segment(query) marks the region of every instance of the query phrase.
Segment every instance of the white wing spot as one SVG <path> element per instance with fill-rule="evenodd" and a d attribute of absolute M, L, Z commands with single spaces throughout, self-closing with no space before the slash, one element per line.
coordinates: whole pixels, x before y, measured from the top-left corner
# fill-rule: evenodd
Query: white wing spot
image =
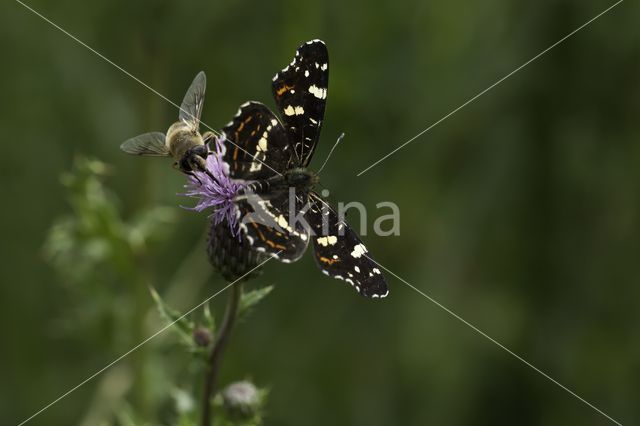
<path fill-rule="evenodd" d="M 303 107 L 299 106 L 294 107 L 290 105 L 284 109 L 284 113 L 288 116 L 299 115 L 303 115 L 304 111 Z"/>
<path fill-rule="evenodd" d="M 256 150 L 266 152 L 267 150 L 267 139 L 264 137 L 262 137 L 259 141 L 257 147 L 256 145 Z"/>
<path fill-rule="evenodd" d="M 367 250 L 363 243 L 359 243 L 361 244 L 356 245 L 351 253 L 351 256 L 355 258 L 360 258 L 363 254 L 367 252 Z"/>
<path fill-rule="evenodd" d="M 309 87 L 309 93 L 313 94 L 316 98 L 321 99 L 325 99 L 327 94 L 327 89 L 325 88 L 320 88 L 314 85 L 313 85 Z"/>
<path fill-rule="evenodd" d="M 354 270 L 358 273 L 360 272 L 360 268 L 358 266 L 354 266 Z"/>
<path fill-rule="evenodd" d="M 282 228 L 288 231 L 289 232 L 293 232 L 293 230 L 290 226 L 284 215 L 279 215 L 276 219 L 277 224 Z"/>
<path fill-rule="evenodd" d="M 328 236 L 324 237 L 320 237 L 316 240 L 318 244 L 325 247 L 336 244 L 337 240 L 337 236 Z"/>

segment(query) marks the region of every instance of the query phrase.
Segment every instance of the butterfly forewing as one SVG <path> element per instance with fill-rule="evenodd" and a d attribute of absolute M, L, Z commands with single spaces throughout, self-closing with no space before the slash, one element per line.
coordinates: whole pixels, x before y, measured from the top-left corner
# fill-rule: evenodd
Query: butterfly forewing
<path fill-rule="evenodd" d="M 328 84 L 328 53 L 325 43 L 319 40 L 312 40 L 299 47 L 293 60 L 289 65 L 274 76 L 272 84 L 273 95 L 291 142 L 294 146 L 298 166 L 306 167 L 310 161 L 318 141 L 325 109 Z"/>
<path fill-rule="evenodd" d="M 388 296 L 388 287 L 379 267 L 371 258 L 366 248 L 356 233 L 340 218 L 334 209 L 330 206 L 315 193 L 311 193 L 309 210 L 305 217 L 313 231 L 314 256 L 317 264 L 324 273 L 332 277 L 346 281 L 354 287 L 361 295 L 374 298 Z"/>
<path fill-rule="evenodd" d="M 290 167 L 292 152 L 286 132 L 274 114 L 264 105 L 258 102 L 247 102 L 241 106 L 235 117 L 223 129 L 224 135 L 227 140 L 222 160 L 228 165 L 230 176 L 235 179 L 252 180 L 265 179 L 277 175 Z"/>
<path fill-rule="evenodd" d="M 193 131 L 198 131 L 203 107 L 206 85 L 206 74 L 202 71 L 197 74 L 184 97 L 180 108 L 179 119 L 189 124 Z"/>
<path fill-rule="evenodd" d="M 284 262 L 292 262 L 298 260 L 304 253 L 307 247 L 309 239 L 309 233 L 302 223 L 291 223 L 290 217 L 289 194 L 285 192 L 279 192 L 266 197 L 261 196 L 254 193 L 247 193 L 245 197 L 237 202 L 241 221 L 240 228 L 248 241 L 255 250 L 269 255 Z M 303 207 L 303 200 L 294 198 L 292 211 L 300 211 Z"/>

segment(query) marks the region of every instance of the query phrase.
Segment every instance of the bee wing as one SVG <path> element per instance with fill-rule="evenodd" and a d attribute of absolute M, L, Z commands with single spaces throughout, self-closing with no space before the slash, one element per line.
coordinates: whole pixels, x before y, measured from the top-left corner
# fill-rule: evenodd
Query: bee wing
<path fill-rule="evenodd" d="M 206 86 L 206 74 L 202 71 L 197 74 L 185 95 L 180 108 L 179 119 L 184 122 L 190 124 L 191 128 L 197 131 L 199 128 L 199 124 L 203 106 Z"/>
<path fill-rule="evenodd" d="M 129 154 L 149 156 L 168 156 L 169 152 L 165 144 L 165 134 L 158 132 L 152 132 L 143 134 L 127 140 L 120 146 L 121 150 Z"/>

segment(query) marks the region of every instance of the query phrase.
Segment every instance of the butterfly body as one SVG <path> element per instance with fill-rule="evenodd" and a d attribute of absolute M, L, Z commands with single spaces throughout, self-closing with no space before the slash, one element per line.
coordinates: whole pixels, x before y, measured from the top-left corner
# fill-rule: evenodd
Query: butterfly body
<path fill-rule="evenodd" d="M 319 179 L 319 175 L 308 168 L 318 141 L 325 110 L 328 81 L 328 54 L 324 41 L 312 40 L 300 46 L 292 62 L 272 79 L 272 92 L 280 114 L 279 118 L 260 102 L 248 102 L 242 105 L 236 115 L 223 129 L 223 139 L 228 138 L 235 146 L 227 146 L 222 156 L 231 178 L 247 182 L 244 192 L 235 199 L 241 230 L 246 240 L 255 250 L 287 263 L 298 260 L 304 253 L 310 243 L 314 246 L 314 254 L 317 265 L 328 276 L 348 282 L 362 295 L 368 297 L 385 297 L 389 291 L 384 277 L 357 235 L 331 206 L 314 191 Z"/>
<path fill-rule="evenodd" d="M 284 183 L 286 187 L 293 187 L 297 190 L 303 192 L 308 192 L 312 190 L 319 181 L 319 176 L 315 173 L 307 169 L 303 168 L 295 168 L 290 170 L 285 171 L 283 178 Z"/>

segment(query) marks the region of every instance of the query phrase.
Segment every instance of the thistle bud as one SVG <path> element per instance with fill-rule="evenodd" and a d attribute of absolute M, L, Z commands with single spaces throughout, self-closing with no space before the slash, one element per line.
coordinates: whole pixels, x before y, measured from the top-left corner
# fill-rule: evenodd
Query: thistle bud
<path fill-rule="evenodd" d="M 258 391 L 252 383 L 247 381 L 241 381 L 233 383 L 223 390 L 222 394 L 223 404 L 230 417 L 235 418 L 240 418 L 245 419 L 250 418 L 256 414 L 260 404 L 260 396 Z"/>
<path fill-rule="evenodd" d="M 210 263 L 229 282 L 235 281 L 256 267 L 262 259 L 261 255 L 252 249 L 245 239 L 239 239 L 238 236 L 234 235 L 226 221 L 218 223 L 212 220 L 210 226 L 207 244 L 207 251 Z M 245 280 L 249 279 L 259 274 L 259 268 L 243 278 Z"/>
<path fill-rule="evenodd" d="M 211 344 L 213 340 L 213 336 L 210 330 L 203 326 L 197 326 L 193 331 L 193 339 L 196 344 L 201 347 L 207 347 Z"/>

